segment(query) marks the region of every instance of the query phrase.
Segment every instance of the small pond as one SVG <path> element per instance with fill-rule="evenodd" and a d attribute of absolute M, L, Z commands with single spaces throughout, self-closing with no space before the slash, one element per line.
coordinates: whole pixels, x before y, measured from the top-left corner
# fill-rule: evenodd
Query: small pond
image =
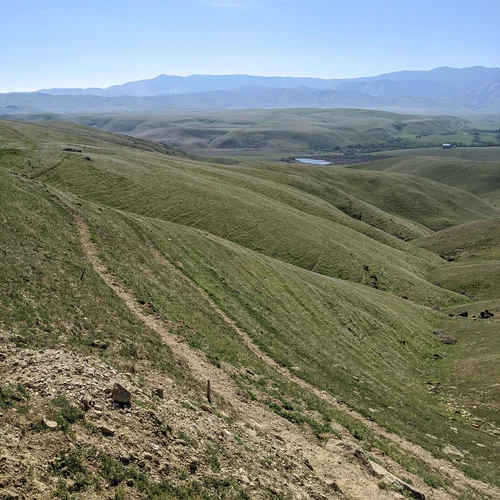
<path fill-rule="evenodd" d="M 320 160 L 307 158 L 296 158 L 295 160 L 301 163 L 307 164 L 320 165 L 329 165 L 332 163 L 324 160 Z"/>

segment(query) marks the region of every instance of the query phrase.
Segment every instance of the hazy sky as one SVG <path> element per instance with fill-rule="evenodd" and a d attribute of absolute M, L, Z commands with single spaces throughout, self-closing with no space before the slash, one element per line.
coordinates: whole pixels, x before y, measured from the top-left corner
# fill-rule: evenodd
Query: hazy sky
<path fill-rule="evenodd" d="M 500 66 L 500 0 L 290 0 L 29 0 L 3 1 L 0 24 L 0 92 L 23 91 L 53 87 L 103 87 L 128 81 L 154 77 L 161 73 L 178 75 L 238 73 L 281 76 L 313 76 L 327 78 L 366 76 L 404 69 L 430 69 L 440 66 L 466 67 L 475 65 Z"/>

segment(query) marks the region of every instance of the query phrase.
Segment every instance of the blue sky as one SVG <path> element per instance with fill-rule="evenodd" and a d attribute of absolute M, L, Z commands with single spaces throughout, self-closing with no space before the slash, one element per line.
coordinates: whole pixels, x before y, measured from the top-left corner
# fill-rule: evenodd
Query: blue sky
<path fill-rule="evenodd" d="M 466 67 L 475 65 L 500 66 L 500 0 L 343 0 L 98 0 L 27 0 L 3 2 L 0 24 L 0 92 L 24 91 L 53 87 L 103 87 L 128 81 L 154 77 L 161 73 L 178 75 L 238 73 L 283 76 L 311 76 L 327 78 L 366 76 L 405 69 L 430 69 L 440 66 Z"/>

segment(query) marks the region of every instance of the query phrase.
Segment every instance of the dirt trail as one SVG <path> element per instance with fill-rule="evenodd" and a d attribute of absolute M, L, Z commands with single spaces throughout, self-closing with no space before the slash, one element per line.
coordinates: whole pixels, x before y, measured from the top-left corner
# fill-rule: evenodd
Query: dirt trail
<path fill-rule="evenodd" d="M 336 409 L 349 414 L 350 417 L 358 420 L 378 434 L 394 442 L 401 449 L 419 458 L 432 467 L 440 470 L 450 477 L 455 484 L 469 486 L 486 493 L 495 498 L 500 498 L 500 489 L 494 487 L 468 477 L 446 460 L 436 458 L 427 450 L 395 434 L 389 432 L 375 423 L 366 419 L 338 402 L 332 395 L 313 386 L 297 376 L 261 350 L 244 331 L 240 329 L 232 319 L 223 311 L 217 305 L 206 292 L 169 261 L 156 249 L 152 247 L 152 253 L 158 261 L 180 277 L 199 293 L 199 294 L 223 320 L 237 332 L 246 346 L 259 358 L 289 380 L 309 392 L 326 401 Z M 346 430 L 339 425 L 334 428 L 346 438 Z"/>
<path fill-rule="evenodd" d="M 378 480 L 372 476 L 354 460 L 346 460 L 346 452 L 340 446 L 337 450 L 328 450 L 303 433 L 293 424 L 279 417 L 263 406 L 257 403 L 244 401 L 237 386 L 227 373 L 208 362 L 169 332 L 167 325 L 161 320 L 144 312 L 133 294 L 129 291 L 111 275 L 105 265 L 98 256 L 88 227 L 82 219 L 77 218 L 77 226 L 82 246 L 95 271 L 124 302 L 131 311 L 135 315 L 148 327 L 157 332 L 172 351 L 174 355 L 186 362 L 194 378 L 203 383 L 209 378 L 214 392 L 230 404 L 238 419 L 245 423 L 251 428 L 281 436 L 289 452 L 304 456 L 313 467 L 316 475 L 327 484 L 334 482 L 338 485 L 347 498 L 358 499 L 374 498 L 387 498 L 387 494 L 378 487 Z M 332 494 L 332 498 L 338 495 Z"/>
<path fill-rule="evenodd" d="M 344 428 L 339 428 L 345 440 L 344 446 L 340 443 L 336 446 L 322 446 L 295 425 L 278 416 L 259 403 L 244 401 L 236 384 L 227 373 L 210 363 L 171 333 L 166 323 L 162 320 L 145 313 L 133 294 L 111 274 L 106 266 L 99 257 L 86 222 L 77 216 L 76 221 L 82 246 L 95 271 L 124 302 L 131 311 L 147 326 L 158 333 L 175 355 L 186 362 L 194 378 L 203 383 L 209 379 L 215 392 L 231 405 L 238 418 L 253 428 L 280 435 L 291 453 L 299 453 L 311 463 L 317 476 L 326 483 L 337 483 L 348 498 L 388 498 L 388 492 L 379 488 L 377 479 L 358 463 L 347 458 L 346 449 L 357 447 L 355 441 Z M 389 433 L 375 424 L 364 419 L 339 403 L 330 395 L 310 385 L 281 366 L 252 342 L 251 338 L 234 323 L 199 286 L 161 255 L 159 251 L 152 248 L 153 256 L 184 280 L 200 294 L 226 323 L 236 330 L 251 351 L 281 374 L 308 391 L 312 392 L 337 408 L 360 420 L 380 434 L 390 439 L 404 450 L 420 458 L 433 467 L 439 469 L 448 475 L 458 487 L 472 487 L 493 498 L 500 498 L 500 490 L 480 482 L 468 478 L 446 461 L 437 459 L 424 449 L 397 436 Z M 420 478 L 412 475 L 412 479 L 417 487 L 436 499 L 454 498 L 442 490 L 433 490 L 427 487 Z M 403 472 L 400 466 L 385 457 L 385 461 L 397 473 Z M 411 475 L 405 471 L 406 477 Z"/>
<path fill-rule="evenodd" d="M 64 162 L 68 157 L 69 156 L 66 156 L 54 165 L 42 171 L 38 172 L 34 174 L 30 177 L 31 180 L 35 180 L 47 174 L 62 165 Z"/>

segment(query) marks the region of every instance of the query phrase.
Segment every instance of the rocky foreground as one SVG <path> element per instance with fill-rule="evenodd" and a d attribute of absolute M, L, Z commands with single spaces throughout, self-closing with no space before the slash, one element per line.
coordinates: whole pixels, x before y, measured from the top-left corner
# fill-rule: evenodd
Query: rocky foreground
<path fill-rule="evenodd" d="M 337 460 L 338 474 L 346 480 L 345 472 L 365 477 L 349 492 L 345 492 L 338 484 L 318 475 L 300 447 L 295 447 L 287 424 L 273 434 L 259 422 L 248 419 L 241 421 L 231 407 L 219 408 L 205 400 L 203 394 L 195 390 L 187 392 L 167 377 L 156 374 L 150 378 L 129 373 L 120 373 L 100 361 L 64 350 L 37 351 L 4 345 L 0 348 L 1 404 L 0 421 L 0 477 L 1 499 L 69 497 L 76 495 L 81 498 L 220 498 L 307 498 L 322 499 L 358 496 L 367 485 L 378 498 L 403 498 L 401 491 L 420 499 L 425 497 L 409 485 L 410 490 L 367 459 L 362 452 L 339 440 L 325 444 Z"/>

